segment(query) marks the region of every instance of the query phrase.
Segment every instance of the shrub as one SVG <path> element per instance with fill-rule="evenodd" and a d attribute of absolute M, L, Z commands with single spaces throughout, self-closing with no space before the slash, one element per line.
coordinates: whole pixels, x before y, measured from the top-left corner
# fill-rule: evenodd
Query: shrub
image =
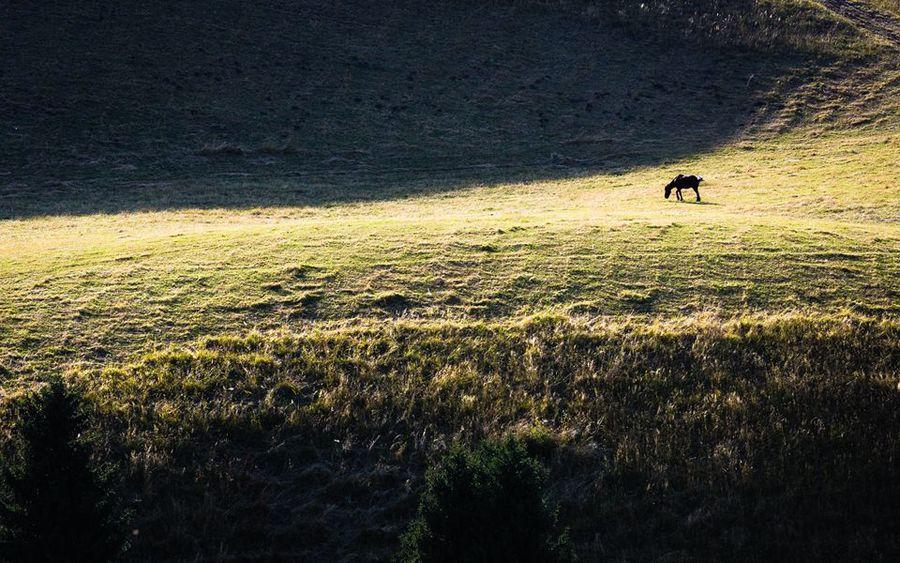
<path fill-rule="evenodd" d="M 108 479 L 92 464 L 90 447 L 83 437 L 87 422 L 80 397 L 57 378 L 38 391 L 24 397 L 13 408 L 15 425 L 9 451 L 0 461 L 0 539 L 0 558 L 12 561 L 87 561 L 96 562 L 113 560 L 122 550 L 124 544 L 120 539 L 120 521 L 108 491 Z"/>
<path fill-rule="evenodd" d="M 542 491 L 547 472 L 539 463 L 529 456 L 521 442 L 513 439 L 498 443 L 488 442 L 472 451 L 455 446 L 441 465 L 428 471 L 426 486 L 421 498 L 418 517 L 403 538 L 399 560 L 407 562 L 506 561 L 565 561 L 573 559 L 572 550 L 566 533 L 557 529 L 556 513 L 544 498 Z"/>

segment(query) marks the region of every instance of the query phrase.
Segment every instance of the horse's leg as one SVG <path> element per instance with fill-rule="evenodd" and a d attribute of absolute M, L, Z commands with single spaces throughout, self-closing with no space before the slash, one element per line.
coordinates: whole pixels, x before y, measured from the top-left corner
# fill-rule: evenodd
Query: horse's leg
<path fill-rule="evenodd" d="M 696 201 L 699 202 L 701 201 L 701 197 L 700 196 L 698 187 L 694 187 L 693 190 L 695 191 L 696 195 Z"/>
<path fill-rule="evenodd" d="M 683 196 L 680 188 L 676 190 L 677 200 L 679 201 L 683 201 Z"/>

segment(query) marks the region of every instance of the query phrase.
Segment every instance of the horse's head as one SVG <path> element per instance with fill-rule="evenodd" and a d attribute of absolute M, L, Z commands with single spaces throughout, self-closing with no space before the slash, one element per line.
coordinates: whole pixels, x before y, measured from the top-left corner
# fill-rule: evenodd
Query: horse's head
<path fill-rule="evenodd" d="M 664 195 L 667 200 L 670 196 L 672 191 L 676 186 L 678 182 L 683 176 L 682 174 L 678 174 L 672 181 L 665 186 L 665 191 Z"/>

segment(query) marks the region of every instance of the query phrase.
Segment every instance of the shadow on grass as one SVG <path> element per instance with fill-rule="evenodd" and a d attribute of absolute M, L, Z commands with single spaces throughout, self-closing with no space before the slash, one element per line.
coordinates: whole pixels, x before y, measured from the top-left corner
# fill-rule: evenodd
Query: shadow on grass
<path fill-rule="evenodd" d="M 876 407 L 864 417 L 815 393 L 800 395 L 801 407 L 765 402 L 789 427 L 782 430 L 759 419 L 750 422 L 753 448 L 727 451 L 729 428 L 707 443 L 717 429 L 665 431 L 662 417 L 650 423 L 666 439 L 654 445 L 653 432 L 628 436 L 627 429 L 602 429 L 590 440 L 563 447 L 539 440 L 529 445 L 551 470 L 552 500 L 561 503 L 561 522 L 569 528 L 582 560 L 652 560 L 678 553 L 678 560 L 750 560 L 787 558 L 793 560 L 889 560 L 900 551 L 900 530 L 895 509 L 900 493 L 889 457 L 876 451 L 868 424 L 876 419 L 891 420 L 897 404 L 878 383 L 858 384 L 852 397 Z M 211 555 L 222 549 L 249 558 L 338 560 L 355 553 L 382 560 L 390 557 L 407 522 L 413 517 L 428 457 L 438 452 L 421 452 L 400 456 L 375 433 L 363 437 L 346 434 L 332 434 L 319 428 L 270 425 L 263 419 L 265 429 L 216 424 L 194 435 L 167 465 L 153 471 L 153 488 L 142 496 L 141 536 L 132 555 L 138 560 L 177 559 Z M 802 434 L 801 430 L 823 415 L 841 428 L 869 433 L 860 437 Z M 651 456 L 650 460 L 626 462 L 612 460 L 613 448 L 629 439 L 641 442 Z M 421 436 L 430 415 L 425 413 L 396 427 Z M 656 404 L 632 412 L 643 421 L 655 418 Z M 450 443 L 454 438 L 439 431 L 433 444 Z M 457 437 L 477 444 L 472 435 Z"/>
<path fill-rule="evenodd" d="M 696 202 L 698 201 L 685 200 L 687 201 L 676 202 L 674 203 L 683 204 L 703 206 L 721 206 L 722 204 L 714 202 L 704 201 Z"/>
<path fill-rule="evenodd" d="M 386 560 L 414 510 L 426 465 L 455 441 L 470 443 L 511 433 L 521 437 L 552 469 L 552 500 L 562 502 L 562 516 L 584 560 L 655 560 L 678 553 L 677 560 L 895 560 L 900 550 L 900 523 L 895 510 L 900 494 L 897 467 L 900 397 L 896 390 L 897 325 L 837 317 L 826 322 L 799 316 L 758 324 L 748 321 L 659 331 L 639 325 L 625 331 L 582 332 L 550 319 L 519 328 L 453 327 L 392 329 L 384 332 L 310 333 L 295 340 L 223 337 L 206 341 L 196 356 L 173 350 L 123 368 L 90 374 L 85 381 L 104 415 L 100 425 L 130 463 L 141 503 L 133 560 L 203 558 L 225 553 L 250 559 Z"/>
<path fill-rule="evenodd" d="M 424 13 L 412 2 L 375 7 L 361 0 L 341 3 L 278 2 L 255 5 L 231 0 L 208 10 L 205 6 L 59 4 L 36 13 L 30 3 L 14 3 L 2 8 L 7 31 L 0 40 L 6 70 L 0 78 L 4 149 L 0 162 L 0 219 L 163 209 L 320 205 L 338 201 L 389 199 L 426 191 L 456 190 L 477 183 L 574 177 L 594 172 L 653 166 L 713 148 L 770 119 L 782 109 L 773 91 L 798 78 L 809 61 L 781 56 L 650 42 L 576 15 L 532 8 L 438 3 Z"/>

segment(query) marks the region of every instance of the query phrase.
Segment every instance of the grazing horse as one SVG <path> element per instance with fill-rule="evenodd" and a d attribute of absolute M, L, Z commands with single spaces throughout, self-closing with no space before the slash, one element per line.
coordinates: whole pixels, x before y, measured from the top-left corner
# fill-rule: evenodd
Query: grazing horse
<path fill-rule="evenodd" d="M 665 188 L 665 198 L 668 199 L 673 189 L 676 191 L 676 196 L 678 201 L 683 201 L 682 189 L 693 189 L 696 194 L 696 201 L 701 201 L 700 195 L 698 190 L 700 182 L 704 181 L 702 177 L 693 175 L 685 176 L 679 173 Z"/>

